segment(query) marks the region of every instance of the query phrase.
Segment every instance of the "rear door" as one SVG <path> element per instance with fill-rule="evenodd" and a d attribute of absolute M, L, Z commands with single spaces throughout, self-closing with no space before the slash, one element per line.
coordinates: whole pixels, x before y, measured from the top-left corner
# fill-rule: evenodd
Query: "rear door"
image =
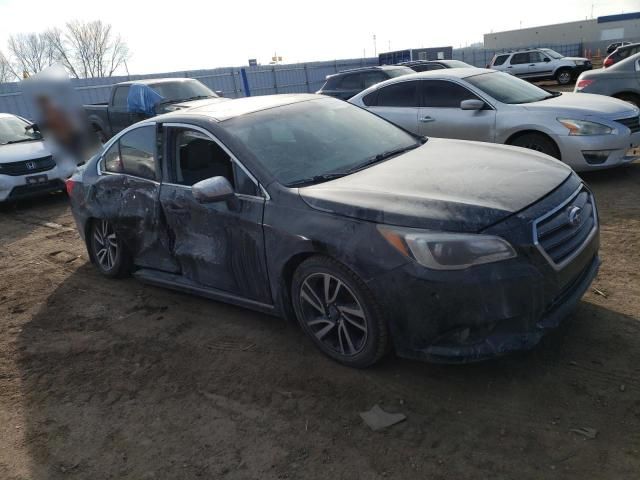
<path fill-rule="evenodd" d="M 421 107 L 418 113 L 418 127 L 420 135 L 490 142 L 494 141 L 496 112 L 489 104 L 483 110 L 461 110 L 460 105 L 463 100 L 475 99 L 482 100 L 467 88 L 457 83 L 447 80 L 419 80 L 418 96 Z"/>
<path fill-rule="evenodd" d="M 530 56 L 529 52 L 519 52 L 513 54 L 510 60 L 509 64 L 505 70 L 506 72 L 519 77 L 525 77 L 529 75 Z"/>
<path fill-rule="evenodd" d="M 165 153 L 166 165 L 165 180 L 161 188 L 160 203 L 170 232 L 172 253 L 178 263 L 182 276 L 195 284 L 266 304 L 272 303 L 267 274 L 262 221 L 266 198 L 257 182 L 250 174 L 212 134 L 198 127 L 185 124 L 164 124 L 166 142 Z M 199 203 L 192 194 L 192 186 L 199 181 L 216 176 L 224 176 L 232 185 L 236 193 L 232 199 L 213 203 Z"/>
<path fill-rule="evenodd" d="M 102 218 L 109 220 L 131 254 L 136 265 L 173 272 L 177 270 L 176 262 L 171 258 L 164 220 L 161 214 L 159 201 L 161 169 L 157 152 L 156 125 L 152 124 L 130 130 L 113 143 L 105 153 L 100 163 L 101 176 L 94 186 L 95 203 L 100 205 Z"/>
<path fill-rule="evenodd" d="M 528 76 L 531 77 L 545 77 L 552 76 L 553 72 L 551 65 L 551 59 L 539 51 L 533 51 L 529 53 L 530 57 L 529 58 L 530 62 Z"/>
<path fill-rule="evenodd" d="M 370 111 L 412 132 L 419 134 L 420 129 L 418 123 L 419 103 L 417 95 L 417 89 L 418 81 L 413 80 L 411 81 L 401 81 L 387 85 L 366 96 L 363 100 Z"/>

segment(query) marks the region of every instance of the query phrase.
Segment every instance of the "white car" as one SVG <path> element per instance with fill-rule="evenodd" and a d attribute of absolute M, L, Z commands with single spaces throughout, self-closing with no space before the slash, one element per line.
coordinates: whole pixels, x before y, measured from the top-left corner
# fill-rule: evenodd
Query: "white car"
<path fill-rule="evenodd" d="M 593 68 L 590 60 L 582 57 L 567 57 L 549 48 L 539 48 L 499 54 L 495 55 L 489 64 L 488 68 L 504 72 L 528 80 L 540 80 L 555 79 L 560 86 L 568 84 L 581 73 Z"/>
<path fill-rule="evenodd" d="M 75 169 L 75 165 L 57 165 L 52 153 L 46 146 L 40 133 L 32 128 L 28 121 L 20 117 L 10 114 L 0 113 L 0 202 L 18 199 L 53 191 L 64 190 L 65 186 L 64 180 L 70 176 Z"/>
<path fill-rule="evenodd" d="M 349 102 L 366 109 L 418 135 L 497 143 L 533 149 L 559 159 L 577 171 L 603 169 L 625 164 L 638 159 L 634 147 L 640 146 L 640 110 L 627 102 L 605 96 L 557 92 L 553 93 L 505 73 L 476 68 L 457 68 L 410 74 L 377 84 L 351 98 Z"/>

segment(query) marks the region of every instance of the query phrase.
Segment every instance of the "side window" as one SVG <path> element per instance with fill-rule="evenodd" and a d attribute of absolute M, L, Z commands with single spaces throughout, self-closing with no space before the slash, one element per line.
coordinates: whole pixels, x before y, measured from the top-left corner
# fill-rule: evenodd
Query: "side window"
<path fill-rule="evenodd" d="M 510 55 L 501 55 L 497 56 L 493 64 L 495 66 L 499 66 L 504 64 L 509 56 Z"/>
<path fill-rule="evenodd" d="M 444 69 L 445 67 L 439 64 L 433 63 L 431 64 L 427 64 L 426 66 L 426 70 L 429 71 L 435 70 Z"/>
<path fill-rule="evenodd" d="M 363 103 L 367 106 L 377 106 L 379 90 L 376 90 L 372 92 L 363 97 Z"/>
<path fill-rule="evenodd" d="M 418 103 L 416 97 L 416 81 L 403 81 L 384 87 L 378 91 L 377 106 L 404 107 L 417 107 Z"/>
<path fill-rule="evenodd" d="M 155 153 L 156 139 L 155 126 L 144 126 L 133 130 L 125 134 L 119 139 L 120 149 L 120 155 L 124 173 L 139 177 L 155 180 L 157 179 L 156 168 Z"/>
<path fill-rule="evenodd" d="M 540 52 L 530 52 L 530 63 L 540 63 L 544 61 L 545 56 Z"/>
<path fill-rule="evenodd" d="M 527 52 L 523 53 L 518 53 L 514 54 L 511 60 L 511 64 L 513 65 L 520 64 L 530 63 L 529 58 L 529 54 L 530 53 Z"/>
<path fill-rule="evenodd" d="M 123 173 L 123 165 L 120 157 L 119 142 L 116 141 L 108 150 L 103 156 L 103 160 L 104 170 L 109 172 L 116 173 Z"/>
<path fill-rule="evenodd" d="M 118 107 L 126 107 L 127 103 L 127 99 L 129 90 L 129 86 L 118 86 L 115 90 L 113 100 L 113 106 Z"/>
<path fill-rule="evenodd" d="M 461 101 L 469 99 L 477 99 L 478 97 L 461 85 L 452 82 L 441 80 L 421 80 L 419 89 L 421 101 L 421 106 L 425 107 L 448 108 L 459 108 Z"/>
<path fill-rule="evenodd" d="M 361 89 L 361 79 L 360 74 L 351 74 L 349 75 L 345 75 L 342 79 L 340 83 L 340 88 L 347 90 Z"/>
<path fill-rule="evenodd" d="M 365 89 L 380 82 L 384 81 L 389 78 L 381 72 L 377 71 L 373 71 L 371 72 L 366 72 L 362 74 L 363 82 L 363 86 Z"/>

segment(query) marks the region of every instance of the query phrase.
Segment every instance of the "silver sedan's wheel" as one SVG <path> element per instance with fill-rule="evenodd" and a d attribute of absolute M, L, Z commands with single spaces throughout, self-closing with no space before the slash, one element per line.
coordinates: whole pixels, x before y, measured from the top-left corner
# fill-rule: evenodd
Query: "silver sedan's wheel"
<path fill-rule="evenodd" d="M 328 273 L 315 273 L 306 277 L 300 290 L 300 303 L 302 307 L 303 319 L 312 334 L 329 349 L 342 356 L 352 356 L 361 352 L 366 344 L 368 330 L 365 312 L 355 295 L 351 291 L 340 279 Z"/>

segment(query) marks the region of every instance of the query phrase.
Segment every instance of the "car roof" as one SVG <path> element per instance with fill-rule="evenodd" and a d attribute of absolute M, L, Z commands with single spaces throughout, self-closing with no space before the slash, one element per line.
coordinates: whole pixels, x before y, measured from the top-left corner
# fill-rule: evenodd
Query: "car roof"
<path fill-rule="evenodd" d="M 631 49 L 632 49 L 640 45 L 640 43 L 630 43 L 630 44 L 618 46 L 617 50 L 620 51 Z"/>
<path fill-rule="evenodd" d="M 0 113 L 0 118 L 6 118 L 15 117 L 17 116 L 9 113 Z"/>
<path fill-rule="evenodd" d="M 334 74 L 327 75 L 326 79 L 344 74 L 356 73 L 369 71 L 382 70 L 391 70 L 400 68 L 403 65 L 372 65 L 374 66 L 360 67 L 341 71 Z"/>
<path fill-rule="evenodd" d="M 196 79 L 191 78 L 177 77 L 172 78 L 168 77 L 165 78 L 153 78 L 134 80 L 122 82 L 117 83 L 117 85 L 121 85 L 142 84 L 147 85 L 164 83 L 188 81 Z"/>
<path fill-rule="evenodd" d="M 219 122 L 260 111 L 312 100 L 318 100 L 323 99 L 328 100 L 331 98 L 322 95 L 308 94 L 281 94 L 277 95 L 269 95 L 239 98 L 221 102 L 213 102 L 207 105 L 194 107 L 162 115 L 163 121 L 168 121 L 173 117 L 178 117 L 187 114 L 195 114 L 208 117 Z"/>

